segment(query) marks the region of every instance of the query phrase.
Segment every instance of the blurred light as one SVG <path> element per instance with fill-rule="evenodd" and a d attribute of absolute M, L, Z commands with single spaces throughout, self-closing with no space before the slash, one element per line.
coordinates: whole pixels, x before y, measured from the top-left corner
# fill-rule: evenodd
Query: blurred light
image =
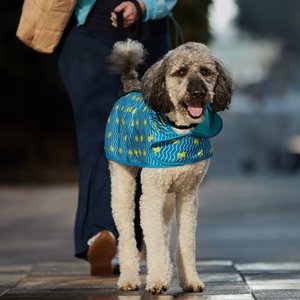
<path fill-rule="evenodd" d="M 259 39 L 249 35 L 245 32 L 240 31 L 234 21 L 240 12 L 234 0 L 214 0 L 213 4 L 210 6 L 209 15 L 209 22 L 213 38 L 209 45 L 215 56 L 216 56 L 228 66 L 233 76 L 234 82 L 239 86 L 246 86 L 249 84 L 256 84 L 262 82 L 269 74 L 269 69 L 272 64 L 277 61 L 281 50 L 281 44 L 275 41 L 264 39 Z"/>
<path fill-rule="evenodd" d="M 289 139 L 288 144 L 288 148 L 290 151 L 291 152 L 296 154 L 300 154 L 300 135 L 297 135 L 293 136 Z"/>
<path fill-rule="evenodd" d="M 218 34 L 227 35 L 231 30 L 232 32 L 232 22 L 238 13 L 238 9 L 236 4 L 234 0 L 215 0 L 211 6 L 209 11 L 210 25 L 213 34 Z"/>

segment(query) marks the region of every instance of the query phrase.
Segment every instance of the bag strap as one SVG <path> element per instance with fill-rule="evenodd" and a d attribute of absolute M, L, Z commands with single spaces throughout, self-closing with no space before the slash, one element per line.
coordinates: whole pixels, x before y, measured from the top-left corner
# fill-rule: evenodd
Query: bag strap
<path fill-rule="evenodd" d="M 123 11 L 119 11 L 121 12 L 116 13 L 117 17 L 117 30 L 118 40 L 124 40 L 126 39 L 126 35 L 124 27 L 124 22 Z"/>
<path fill-rule="evenodd" d="M 169 17 L 169 18 L 172 23 L 174 27 L 175 33 L 175 47 L 177 47 L 183 44 L 184 43 L 184 39 L 182 30 L 179 24 L 173 15 L 174 14 L 170 14 Z"/>
<path fill-rule="evenodd" d="M 135 5 L 137 12 L 137 21 L 135 22 L 135 26 L 136 25 L 138 29 L 142 29 L 141 28 L 143 24 L 143 14 L 142 9 L 138 1 L 136 0 L 128 0 L 131 2 Z"/>

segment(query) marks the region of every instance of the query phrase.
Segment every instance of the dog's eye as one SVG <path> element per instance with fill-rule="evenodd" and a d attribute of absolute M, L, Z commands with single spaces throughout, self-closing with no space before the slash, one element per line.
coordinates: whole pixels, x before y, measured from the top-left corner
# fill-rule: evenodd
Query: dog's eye
<path fill-rule="evenodd" d="M 187 68 L 182 68 L 178 70 L 173 74 L 177 77 L 183 77 L 187 74 L 188 70 Z"/>
<path fill-rule="evenodd" d="M 204 76 L 208 76 L 210 74 L 210 70 L 204 67 L 201 67 L 200 69 L 200 73 Z"/>

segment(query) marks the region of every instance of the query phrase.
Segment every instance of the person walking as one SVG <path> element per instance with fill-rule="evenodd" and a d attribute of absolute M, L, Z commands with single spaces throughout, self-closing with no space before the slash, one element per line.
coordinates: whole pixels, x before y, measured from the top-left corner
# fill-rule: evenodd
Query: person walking
<path fill-rule="evenodd" d="M 58 47 L 58 63 L 61 76 L 71 101 L 73 110 L 76 128 L 79 159 L 79 195 L 75 226 L 75 256 L 89 261 L 91 268 L 91 275 L 102 275 L 118 273 L 117 244 L 118 233 L 113 218 L 111 208 L 110 177 L 107 160 L 104 153 L 104 137 L 106 124 L 110 111 L 118 97 L 121 86 L 120 76 L 109 73 L 109 64 L 107 58 L 110 54 L 114 43 L 122 37 L 136 37 L 138 31 L 140 40 L 148 51 L 147 66 L 151 65 L 164 55 L 170 48 L 168 21 L 167 17 L 175 5 L 177 0 L 134 0 L 130 1 L 110 0 L 78 0 L 75 9 L 74 15 L 65 31 Z M 139 224 L 139 213 L 137 204 L 135 222 L 137 246 L 141 251 L 142 243 L 142 233 Z M 124 25 L 122 30 L 117 26 L 120 15 Z M 138 184 L 136 197 L 137 201 L 141 193 L 140 185 Z"/>

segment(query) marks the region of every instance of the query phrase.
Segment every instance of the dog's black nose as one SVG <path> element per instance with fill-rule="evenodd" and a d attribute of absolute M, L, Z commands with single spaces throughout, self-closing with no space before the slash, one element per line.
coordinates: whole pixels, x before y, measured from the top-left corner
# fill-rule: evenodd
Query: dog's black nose
<path fill-rule="evenodd" d="M 196 90 L 192 92 L 191 96 L 194 98 L 201 98 L 205 97 L 206 92 L 203 90 Z"/>
<path fill-rule="evenodd" d="M 191 98 L 197 99 L 201 99 L 204 98 L 207 92 L 207 88 L 205 84 L 201 78 L 195 76 L 190 78 L 189 77 L 188 92 Z"/>

